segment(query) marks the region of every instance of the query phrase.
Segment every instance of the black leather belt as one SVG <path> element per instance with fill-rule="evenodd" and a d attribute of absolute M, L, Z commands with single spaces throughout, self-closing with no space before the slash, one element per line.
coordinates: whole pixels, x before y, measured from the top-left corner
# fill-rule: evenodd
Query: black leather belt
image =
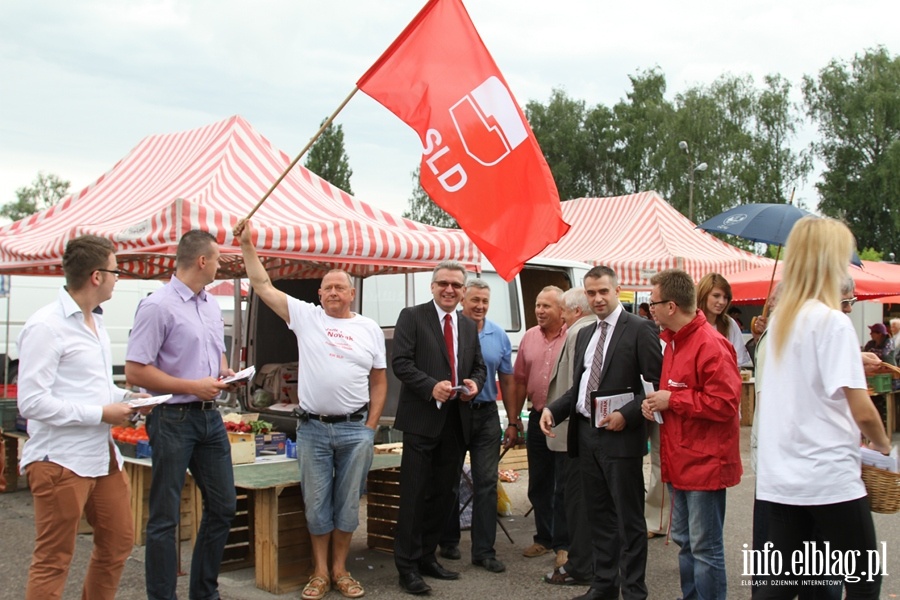
<path fill-rule="evenodd" d="M 194 402 L 167 404 L 160 405 L 165 408 L 180 410 L 212 410 L 216 409 L 216 401 L 194 401 Z"/>
<path fill-rule="evenodd" d="M 488 401 L 481 401 L 477 402 L 471 402 L 471 410 L 479 410 L 488 407 L 492 406 L 496 408 L 496 402 Z"/>
<path fill-rule="evenodd" d="M 353 413 L 345 415 L 320 415 L 312 413 L 302 413 L 301 418 L 316 420 L 325 423 L 330 424 L 344 422 L 357 422 L 362 420 L 366 417 L 367 407 L 363 407 Z"/>

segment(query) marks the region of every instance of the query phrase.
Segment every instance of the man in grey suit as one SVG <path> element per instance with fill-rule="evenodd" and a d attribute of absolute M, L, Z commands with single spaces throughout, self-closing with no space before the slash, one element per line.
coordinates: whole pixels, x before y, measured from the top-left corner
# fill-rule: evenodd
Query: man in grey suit
<path fill-rule="evenodd" d="M 422 580 L 422 575 L 443 579 L 457 579 L 460 574 L 443 568 L 435 559 L 435 550 L 456 498 L 460 476 L 461 456 L 468 441 L 471 427 L 470 402 L 484 385 L 486 373 L 475 322 L 456 311 L 465 289 L 466 271 L 463 265 L 454 261 L 444 261 L 435 268 L 431 283 L 432 301 L 401 310 L 395 329 L 392 365 L 395 374 L 402 384 L 394 427 L 404 432 L 401 464 L 399 512 L 395 536 L 394 555 L 402 589 L 410 594 L 424 594 L 432 589 Z"/>
<path fill-rule="evenodd" d="M 619 288 L 615 272 L 604 265 L 591 268 L 584 278 L 584 288 L 594 314 L 598 317 L 597 326 L 581 329 L 576 340 L 572 387 L 545 409 L 541 417 L 541 428 L 549 437 L 553 425 L 569 418 L 567 446 L 569 454 L 580 456 L 582 477 L 593 543 L 594 578 L 589 589 L 579 600 L 618 599 L 621 588 L 622 598 L 628 600 L 648 598 L 645 580 L 647 553 L 646 525 L 643 517 L 644 493 L 642 458 L 647 453 L 647 435 L 641 412 L 641 402 L 644 396 L 641 377 L 658 387 L 662 361 L 658 332 L 653 322 L 625 312 L 618 301 Z M 624 393 L 634 395 L 632 399 L 594 425 L 595 405 L 592 392 Z"/>

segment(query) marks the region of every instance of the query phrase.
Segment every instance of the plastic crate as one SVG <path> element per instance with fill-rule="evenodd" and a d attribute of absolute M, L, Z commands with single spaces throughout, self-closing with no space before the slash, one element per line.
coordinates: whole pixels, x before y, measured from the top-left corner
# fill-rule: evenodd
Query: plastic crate
<path fill-rule="evenodd" d="M 892 387 L 891 376 L 888 374 L 880 374 L 867 377 L 867 384 L 869 388 L 871 388 L 874 393 L 888 393 L 892 391 Z"/>
<path fill-rule="evenodd" d="M 0 428 L 8 431 L 16 430 L 16 421 L 18 414 L 17 401 L 14 399 L 5 399 L 0 401 Z"/>

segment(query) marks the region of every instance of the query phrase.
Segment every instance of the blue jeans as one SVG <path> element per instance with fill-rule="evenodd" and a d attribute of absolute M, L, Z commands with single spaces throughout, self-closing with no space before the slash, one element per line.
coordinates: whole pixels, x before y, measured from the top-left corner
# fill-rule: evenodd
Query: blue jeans
<path fill-rule="evenodd" d="M 297 429 L 298 463 L 308 529 L 312 535 L 325 535 L 336 529 L 345 532 L 354 532 L 359 523 L 359 500 L 365 487 L 365 482 L 374 454 L 374 431 L 366 426 L 364 420 L 329 424 L 314 420 L 300 420 Z"/>
<path fill-rule="evenodd" d="M 674 504 L 672 513 L 671 538 L 679 547 L 679 568 L 683 600 L 724 600 L 727 596 L 727 585 L 724 554 L 723 531 L 726 503 L 726 490 L 706 491 L 687 491 L 675 489 L 669 484 Z"/>
<path fill-rule="evenodd" d="M 159 405 L 147 417 L 147 428 L 153 452 L 153 457 L 145 558 L 146 586 L 149 600 L 172 600 L 176 599 L 177 561 L 177 528 L 180 518 L 181 494 L 188 468 L 203 496 L 203 512 L 192 556 L 190 580 L 190 598 L 198 600 L 218 600 L 217 579 L 222 557 L 236 508 L 236 499 L 229 441 L 220 414 L 215 410 L 191 410 L 172 405 Z"/>

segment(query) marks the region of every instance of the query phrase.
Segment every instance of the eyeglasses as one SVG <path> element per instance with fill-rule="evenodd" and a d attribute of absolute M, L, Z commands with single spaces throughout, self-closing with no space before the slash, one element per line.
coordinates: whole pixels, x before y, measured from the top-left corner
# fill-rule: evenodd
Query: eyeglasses
<path fill-rule="evenodd" d="M 841 304 L 846 304 L 850 306 L 853 306 L 858 301 L 857 297 L 852 297 L 850 298 L 846 298 L 841 300 Z"/>
<path fill-rule="evenodd" d="M 95 269 L 95 271 L 97 271 L 109 273 L 114 274 L 115 278 L 118 279 L 123 273 L 123 271 L 116 269 L 117 270 L 101 269 Z"/>
<path fill-rule="evenodd" d="M 652 302 L 652 301 L 648 303 L 648 305 L 651 309 L 655 306 L 660 304 L 664 304 L 672 301 L 668 300 L 659 300 L 661 301 Z"/>
<path fill-rule="evenodd" d="M 433 281 L 432 283 L 442 288 L 451 287 L 456 290 L 462 289 L 465 285 L 463 283 L 447 281 L 442 280 L 440 281 Z"/>

